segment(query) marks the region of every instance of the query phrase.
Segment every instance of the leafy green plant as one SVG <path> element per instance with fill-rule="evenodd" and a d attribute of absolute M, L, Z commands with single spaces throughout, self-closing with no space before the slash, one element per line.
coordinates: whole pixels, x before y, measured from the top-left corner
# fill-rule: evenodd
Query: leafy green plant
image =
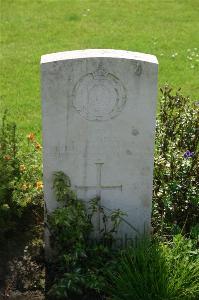
<path fill-rule="evenodd" d="M 199 122 L 199 105 L 190 102 L 189 98 L 184 97 L 179 91 L 173 96 L 172 89 L 166 86 L 161 90 L 162 96 L 160 104 L 160 111 L 157 119 L 156 136 L 154 179 L 153 208 L 153 226 L 156 231 L 162 232 L 167 234 L 172 233 L 171 229 L 176 232 L 182 231 L 189 232 L 192 226 L 197 225 L 199 212 L 199 187 L 197 184 L 198 180 L 199 168 L 198 160 L 199 144 L 198 126 Z"/>
<path fill-rule="evenodd" d="M 199 295 L 199 284 L 198 280 L 199 276 L 199 253 L 193 245 L 191 240 L 187 240 L 181 235 L 176 235 L 170 244 L 161 242 L 157 240 L 151 241 L 146 238 L 140 239 L 134 247 L 128 248 L 123 254 L 119 263 L 119 271 L 110 275 L 112 284 L 110 294 L 112 300 L 161 300 L 176 300 L 180 299 L 185 300 L 191 300 L 198 299 Z"/>
<path fill-rule="evenodd" d="M 108 284 L 106 279 L 109 273 L 117 267 L 117 261 L 116 257 L 119 255 L 119 250 L 113 248 L 114 240 L 114 234 L 117 230 L 120 223 L 119 219 L 123 214 L 119 210 L 111 212 L 109 215 L 105 213 L 105 209 L 99 204 L 100 199 L 96 198 L 91 200 L 88 208 L 86 209 L 83 201 L 79 200 L 74 192 L 72 191 L 69 177 L 62 172 L 58 172 L 54 174 L 54 182 L 53 186 L 59 202 L 61 203 L 62 207 L 56 209 L 53 213 L 48 216 L 48 224 L 51 234 L 51 245 L 54 254 L 51 260 L 48 264 L 47 271 L 48 278 L 47 287 L 49 290 L 48 297 L 54 299 L 103 299 Z M 92 219 L 95 214 L 99 214 L 103 224 L 99 238 L 94 240 L 92 236 L 94 229 Z"/>

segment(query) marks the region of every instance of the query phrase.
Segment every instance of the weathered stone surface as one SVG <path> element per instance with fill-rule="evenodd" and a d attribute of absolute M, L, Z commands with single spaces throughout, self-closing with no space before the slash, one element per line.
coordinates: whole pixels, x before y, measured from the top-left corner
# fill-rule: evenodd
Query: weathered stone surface
<path fill-rule="evenodd" d="M 153 157 L 155 122 L 156 94 L 157 90 L 157 60 L 155 56 L 139 53 L 116 50 L 85 50 L 81 51 L 71 51 L 46 55 L 41 57 L 43 111 L 43 149 L 44 183 L 45 198 L 48 211 L 52 211 L 57 206 L 52 190 L 52 174 L 56 171 L 64 171 L 71 179 L 73 187 L 77 190 L 78 196 L 86 201 L 96 196 L 101 196 L 101 204 L 111 210 L 119 208 L 128 214 L 127 220 L 140 232 L 150 227 L 153 168 Z M 120 236 L 132 235 L 132 229 L 125 223 L 121 226 Z"/>

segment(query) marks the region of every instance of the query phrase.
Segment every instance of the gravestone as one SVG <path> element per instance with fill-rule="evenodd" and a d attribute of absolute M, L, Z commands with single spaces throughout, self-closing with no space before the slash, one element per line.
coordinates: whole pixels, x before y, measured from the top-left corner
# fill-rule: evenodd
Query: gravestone
<path fill-rule="evenodd" d="M 125 218 L 127 222 L 122 223 L 118 235 L 123 239 L 127 239 L 150 228 L 152 193 L 155 120 L 158 63 L 156 57 L 151 55 L 117 50 L 84 50 L 80 51 L 70 51 L 45 55 L 41 57 L 43 124 L 43 156 L 44 190 L 47 211 L 52 212 L 57 206 L 52 189 L 53 172 L 62 171 L 70 177 L 73 189 L 77 191 L 78 197 L 87 201 L 96 197 L 100 198 L 101 205 L 109 211 L 119 209 L 128 214 Z M 97 229 L 100 230 L 100 220 L 98 219 Z"/>

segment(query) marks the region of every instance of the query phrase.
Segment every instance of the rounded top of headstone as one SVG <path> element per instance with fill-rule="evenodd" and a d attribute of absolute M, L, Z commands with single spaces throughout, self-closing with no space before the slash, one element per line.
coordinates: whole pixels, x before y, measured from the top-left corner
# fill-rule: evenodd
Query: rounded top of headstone
<path fill-rule="evenodd" d="M 70 51 L 60 52 L 49 54 L 48 54 L 41 56 L 41 64 L 52 62 L 68 60 L 87 58 L 102 58 L 100 57 L 109 58 L 117 58 L 133 60 L 139 61 L 150 62 L 148 63 L 158 64 L 158 60 L 157 60 L 156 56 L 153 55 L 136 52 L 122 50 L 106 49 L 87 49 L 85 50 L 80 50 Z"/>

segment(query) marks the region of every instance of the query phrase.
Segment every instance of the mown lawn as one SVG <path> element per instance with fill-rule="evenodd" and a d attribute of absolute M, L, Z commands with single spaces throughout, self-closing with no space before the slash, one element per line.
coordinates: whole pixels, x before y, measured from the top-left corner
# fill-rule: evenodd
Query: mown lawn
<path fill-rule="evenodd" d="M 39 137 L 41 132 L 40 83 L 39 61 L 42 54 L 60 51 L 89 48 L 112 48 L 143 52 L 157 55 L 159 62 L 159 86 L 167 82 L 175 88 L 182 87 L 184 95 L 190 95 L 192 100 L 198 100 L 199 90 L 198 78 L 199 60 L 199 20 L 198 0 L 31 0 L 1 0 L 1 101 L 0 105 L 1 113 L 7 106 L 11 117 L 25 133 L 33 130 Z"/>

